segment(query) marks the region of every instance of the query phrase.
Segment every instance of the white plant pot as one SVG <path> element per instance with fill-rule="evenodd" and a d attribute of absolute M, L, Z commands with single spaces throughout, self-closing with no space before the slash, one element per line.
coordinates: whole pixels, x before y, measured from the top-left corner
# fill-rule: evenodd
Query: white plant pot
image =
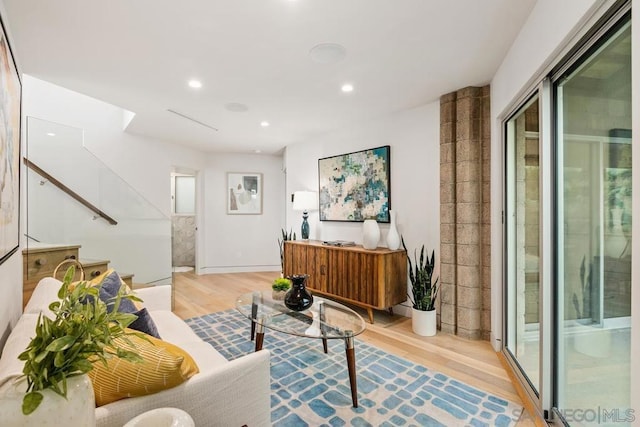
<path fill-rule="evenodd" d="M 6 388 L 4 393 L 0 398 L 0 424 L 5 427 L 59 426 L 70 427 L 91 427 L 96 425 L 95 414 L 95 400 L 90 378 L 86 375 L 72 377 L 67 380 L 67 399 L 50 390 L 45 390 L 41 392 L 44 396 L 43 400 L 35 411 L 28 415 L 22 414 L 22 404 L 27 385 L 26 380 L 21 380 L 13 385 Z"/>
<path fill-rule="evenodd" d="M 412 328 L 414 333 L 421 336 L 435 336 L 437 328 L 436 321 L 436 310 L 425 311 L 417 310 L 414 308 L 412 308 Z"/>
<path fill-rule="evenodd" d="M 378 224 L 376 220 L 369 219 L 364 221 L 363 226 L 363 242 L 362 244 L 365 249 L 372 250 L 377 248 L 380 237 L 380 230 Z"/>

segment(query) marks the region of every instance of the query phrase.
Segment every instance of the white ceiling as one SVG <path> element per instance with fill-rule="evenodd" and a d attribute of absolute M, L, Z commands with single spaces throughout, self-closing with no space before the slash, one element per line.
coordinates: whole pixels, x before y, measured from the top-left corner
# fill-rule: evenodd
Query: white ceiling
<path fill-rule="evenodd" d="M 336 129 L 437 100 L 438 96 L 469 85 L 488 84 L 536 0 L 123 0 L 4 0 L 12 47 L 23 72 L 119 106 L 136 113 L 127 131 L 211 151 L 278 153 L 284 146 Z M 320 43 L 340 43 L 348 55 L 338 63 L 324 64 L 312 61 L 308 50 Z M 240 113 L 229 112 L 224 106 L 231 102 L 246 104 L 250 110 Z M 170 113 L 169 108 L 220 130 L 216 131 Z M 191 77 L 201 80 L 204 86 L 198 91 L 186 86 Z M 344 81 L 352 83 L 356 89 L 348 95 L 339 90 Z M 272 124 L 265 129 L 259 125 L 264 119 Z"/>

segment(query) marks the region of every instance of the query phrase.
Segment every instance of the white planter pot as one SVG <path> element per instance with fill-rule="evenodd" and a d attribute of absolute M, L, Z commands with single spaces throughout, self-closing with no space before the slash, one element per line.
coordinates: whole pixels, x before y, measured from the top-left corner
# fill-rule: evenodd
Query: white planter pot
<path fill-rule="evenodd" d="M 412 307 L 412 328 L 414 333 L 421 336 L 432 336 L 436 335 L 436 331 L 437 327 L 436 322 L 436 310 L 426 311 L 417 310 Z"/>
<path fill-rule="evenodd" d="M 378 224 L 376 220 L 369 219 L 364 221 L 363 226 L 363 247 L 366 249 L 372 250 L 377 248 L 380 237 L 380 230 Z"/>
<path fill-rule="evenodd" d="M 91 382 L 88 376 L 82 375 L 73 377 L 67 380 L 67 399 L 49 390 L 42 391 L 44 398 L 36 410 L 27 416 L 22 413 L 22 403 L 26 388 L 26 380 L 21 380 L 12 386 L 5 389 L 5 393 L 0 398 L 0 424 L 5 427 L 59 426 L 70 427 L 90 427 L 96 425 L 95 416 L 95 400 Z"/>

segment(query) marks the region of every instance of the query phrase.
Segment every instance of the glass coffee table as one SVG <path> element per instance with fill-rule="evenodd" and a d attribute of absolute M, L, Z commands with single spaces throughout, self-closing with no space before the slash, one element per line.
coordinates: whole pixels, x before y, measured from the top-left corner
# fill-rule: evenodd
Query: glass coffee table
<path fill-rule="evenodd" d="M 285 306 L 283 300 L 273 299 L 271 291 L 256 291 L 239 296 L 236 302 L 236 309 L 251 321 L 251 340 L 255 340 L 255 351 L 261 350 L 263 345 L 265 328 L 292 335 L 314 339 L 322 339 L 324 353 L 328 352 L 327 339 L 342 339 L 345 343 L 346 356 L 353 406 L 358 408 L 357 393 L 355 354 L 354 337 L 365 331 L 365 323 L 361 316 L 351 309 L 337 302 L 315 296 L 313 304 L 309 309 L 299 312 L 291 310 Z"/>

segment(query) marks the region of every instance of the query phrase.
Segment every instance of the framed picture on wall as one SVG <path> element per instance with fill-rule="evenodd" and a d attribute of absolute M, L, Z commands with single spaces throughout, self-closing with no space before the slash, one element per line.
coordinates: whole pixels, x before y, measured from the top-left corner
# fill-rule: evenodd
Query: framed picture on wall
<path fill-rule="evenodd" d="M 7 260 L 18 248 L 20 236 L 19 218 L 20 194 L 20 145 L 21 83 L 15 62 L 8 42 L 3 24 L 0 20 L 0 117 L 2 121 L 0 133 L 0 264 Z"/>
<path fill-rule="evenodd" d="M 227 214 L 262 214 L 262 187 L 263 185 L 261 173 L 243 173 L 229 172 L 227 175 Z"/>
<path fill-rule="evenodd" d="M 367 219 L 375 219 L 379 222 L 386 223 L 390 222 L 389 213 L 391 202 L 390 171 L 390 146 L 383 146 L 375 148 L 319 159 L 318 167 L 319 175 L 319 217 L 321 221 L 344 221 L 361 222 Z"/>

